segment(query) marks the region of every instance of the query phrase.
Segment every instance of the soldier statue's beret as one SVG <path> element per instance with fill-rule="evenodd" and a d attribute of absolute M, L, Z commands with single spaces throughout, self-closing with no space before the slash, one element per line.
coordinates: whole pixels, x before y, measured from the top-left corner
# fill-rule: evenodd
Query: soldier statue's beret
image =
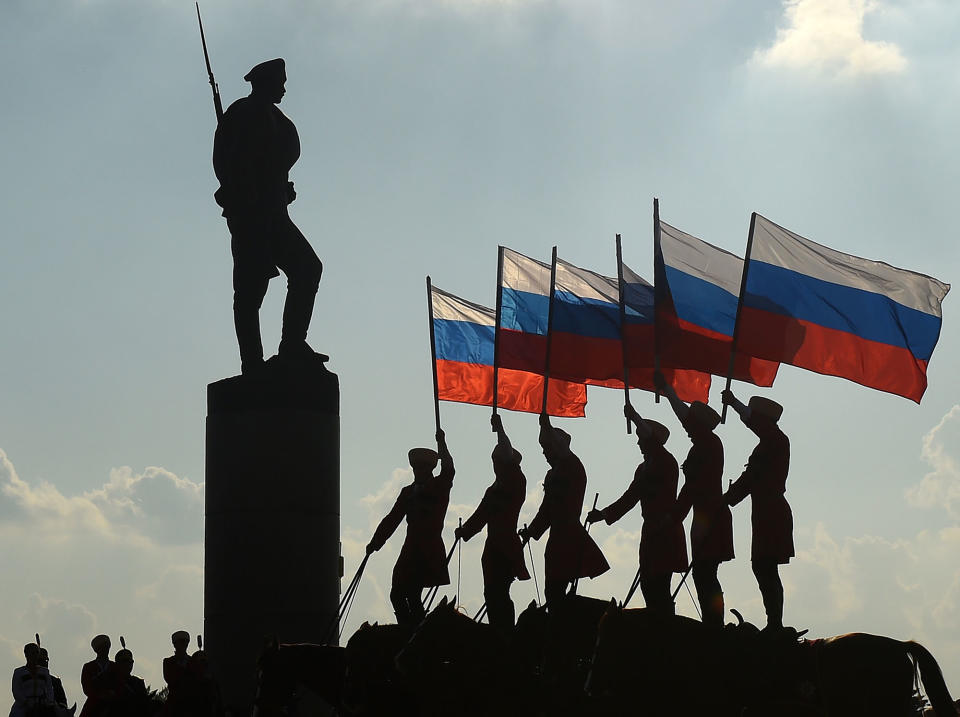
<path fill-rule="evenodd" d="M 190 642 L 190 634 L 186 631 L 182 630 L 178 630 L 171 635 L 171 640 L 174 644 L 181 641 Z"/>
<path fill-rule="evenodd" d="M 643 420 L 645 426 L 652 432 L 652 437 L 654 441 L 661 445 L 665 444 L 670 434 L 669 428 L 656 421 L 648 419 Z"/>
<path fill-rule="evenodd" d="M 408 459 L 412 468 L 421 468 L 429 470 L 433 470 L 437 464 L 439 458 L 438 454 L 435 450 L 428 448 L 413 448 L 408 453 Z"/>
<path fill-rule="evenodd" d="M 688 414 L 691 419 L 710 430 L 713 430 L 720 423 L 721 417 L 715 410 L 708 405 L 700 401 L 695 401 L 690 404 Z"/>
<path fill-rule="evenodd" d="M 770 399 L 759 396 L 753 396 L 748 403 L 751 413 L 763 416 L 775 422 L 782 416 L 783 408 L 780 404 Z"/>
<path fill-rule="evenodd" d="M 131 663 L 134 661 L 132 653 L 129 649 L 124 648 L 120 650 L 116 653 L 114 661 L 118 663 L 122 663 L 127 662 Z"/>
<path fill-rule="evenodd" d="M 491 457 L 494 462 L 501 463 L 515 464 L 518 465 L 521 463 L 522 457 L 521 453 L 514 448 L 507 449 L 498 444 L 497 443 L 492 452 Z"/>
<path fill-rule="evenodd" d="M 111 643 L 109 637 L 106 635 L 101 634 L 94 637 L 91 642 L 91 648 L 95 651 L 102 647 L 109 647 Z"/>
<path fill-rule="evenodd" d="M 276 58 L 259 64 L 255 66 L 244 76 L 244 80 L 252 83 L 256 83 L 262 81 L 277 81 L 281 82 L 286 80 L 285 67 L 285 61 L 281 58 Z"/>

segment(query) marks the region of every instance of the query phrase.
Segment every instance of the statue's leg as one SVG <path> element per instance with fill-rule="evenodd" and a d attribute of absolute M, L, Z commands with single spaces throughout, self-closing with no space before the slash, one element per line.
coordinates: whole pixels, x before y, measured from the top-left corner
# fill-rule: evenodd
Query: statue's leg
<path fill-rule="evenodd" d="M 312 316 L 315 299 L 322 273 L 322 263 L 302 233 L 286 214 L 278 220 L 275 238 L 275 263 L 287 276 L 288 286 L 284 309 L 280 353 L 295 355 L 309 352 L 306 342 L 307 333 Z"/>
<path fill-rule="evenodd" d="M 776 629 L 782 628 L 784 593 L 782 582 L 779 575 L 778 565 L 775 559 L 752 560 L 752 568 L 758 583 L 767 617 L 767 628 Z"/>
<path fill-rule="evenodd" d="M 722 589 L 717 575 L 719 566 L 718 562 L 701 560 L 693 562 L 692 574 L 701 611 L 701 618 L 704 624 L 719 627 L 723 627 L 724 613 L 724 601 Z"/>
<path fill-rule="evenodd" d="M 247 374 L 255 372 L 263 366 L 263 351 L 260 332 L 259 313 L 267 289 L 268 279 L 240 275 L 235 266 L 234 275 L 234 295 L 233 308 L 235 327 L 240 352 L 242 373 Z"/>

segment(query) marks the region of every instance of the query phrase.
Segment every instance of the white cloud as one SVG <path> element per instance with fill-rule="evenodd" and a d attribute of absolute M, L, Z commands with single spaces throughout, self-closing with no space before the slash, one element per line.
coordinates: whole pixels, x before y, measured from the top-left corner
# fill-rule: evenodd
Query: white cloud
<path fill-rule="evenodd" d="M 952 519 L 960 519 L 960 465 L 951 451 L 955 446 L 960 445 L 960 405 L 956 405 L 923 437 L 921 457 L 934 469 L 925 475 L 921 481 L 907 490 L 906 497 L 910 504 L 918 507 L 931 508 L 942 506 Z"/>
<path fill-rule="evenodd" d="M 904 71 L 907 62 L 897 44 L 866 39 L 863 34 L 865 16 L 880 9 L 880 3 L 873 0 L 784 0 L 784 26 L 778 29 L 776 40 L 772 46 L 756 52 L 753 59 L 761 66 L 808 70 L 843 76 L 876 75 L 895 74 Z"/>

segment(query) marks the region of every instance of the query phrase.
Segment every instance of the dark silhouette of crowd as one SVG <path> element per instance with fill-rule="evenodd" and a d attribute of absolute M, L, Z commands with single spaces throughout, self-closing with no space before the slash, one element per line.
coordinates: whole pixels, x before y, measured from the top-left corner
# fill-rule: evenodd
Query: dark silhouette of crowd
<path fill-rule="evenodd" d="M 189 654 L 190 635 L 185 631 L 177 631 L 172 636 L 174 655 L 163 659 L 163 675 L 166 686 L 161 690 L 150 690 L 143 679 L 133 674 L 134 656 L 121 637 L 122 648 L 110 657 L 112 644 L 109 636 L 101 634 L 94 637 L 90 643 L 96 657 L 82 666 L 80 680 L 85 699 L 79 717 L 137 717 L 141 715 L 162 715 L 172 717 L 184 717 L 220 714 L 218 690 L 208 668 L 204 651 L 199 649 Z M 12 684 L 14 703 L 9 717 L 61 717 L 75 714 L 77 704 L 69 705 L 61 679 L 50 671 L 48 651 L 36 642 L 24 646 L 25 665 L 14 670 Z"/>

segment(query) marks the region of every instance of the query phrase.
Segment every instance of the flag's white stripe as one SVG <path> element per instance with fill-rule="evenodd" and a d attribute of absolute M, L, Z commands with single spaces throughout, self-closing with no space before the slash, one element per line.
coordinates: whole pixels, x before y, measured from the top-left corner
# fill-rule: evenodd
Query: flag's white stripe
<path fill-rule="evenodd" d="M 637 274 L 624 263 L 622 263 L 623 279 L 625 284 L 640 285 L 648 287 L 652 286 L 649 282 Z"/>
<path fill-rule="evenodd" d="M 463 321 L 486 326 L 495 326 L 495 311 L 486 307 L 465 300 L 455 296 L 435 286 L 431 286 L 432 292 L 433 318 L 442 320 Z"/>
<path fill-rule="evenodd" d="M 808 240 L 774 223 L 758 214 L 756 218 L 750 261 L 760 261 L 825 281 L 883 295 L 902 305 L 937 317 L 941 316 L 940 303 L 949 289 L 949 285 L 922 274 L 894 267 L 882 262 L 865 259 L 837 251 Z"/>
<path fill-rule="evenodd" d="M 502 272 L 502 285 L 506 288 L 529 293 L 550 296 L 550 286 L 551 268 L 550 264 L 537 261 L 510 249 L 504 248 Z"/>
<path fill-rule="evenodd" d="M 615 304 L 619 304 L 617 279 L 606 277 L 591 271 L 577 267 L 565 261 L 558 259 L 557 264 L 556 285 L 558 291 L 565 291 L 584 299 L 590 299 Z"/>
<path fill-rule="evenodd" d="M 735 296 L 739 296 L 743 262 L 739 257 L 673 227 L 660 221 L 660 245 L 665 265 L 718 286 Z"/>

